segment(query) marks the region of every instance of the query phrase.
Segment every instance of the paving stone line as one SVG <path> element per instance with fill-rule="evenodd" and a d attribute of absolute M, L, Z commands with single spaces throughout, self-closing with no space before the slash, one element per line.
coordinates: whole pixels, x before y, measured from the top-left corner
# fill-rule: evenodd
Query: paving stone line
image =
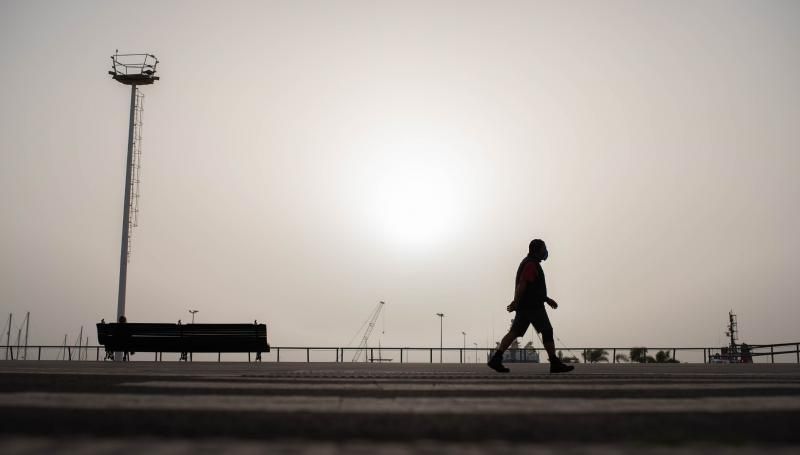
<path fill-rule="evenodd" d="M 0 394 L 0 407 L 4 408 L 154 410 L 177 410 L 290 412 L 412 414 L 548 414 L 623 413 L 691 413 L 695 412 L 714 413 L 784 411 L 800 412 L 800 396 L 745 397 L 657 398 L 610 398 L 602 399 L 580 398 L 496 397 L 448 397 L 444 398 L 408 397 L 373 398 L 299 395 L 266 397 L 255 395 L 183 395 L 179 396 L 135 394 L 42 393 L 41 392 Z"/>

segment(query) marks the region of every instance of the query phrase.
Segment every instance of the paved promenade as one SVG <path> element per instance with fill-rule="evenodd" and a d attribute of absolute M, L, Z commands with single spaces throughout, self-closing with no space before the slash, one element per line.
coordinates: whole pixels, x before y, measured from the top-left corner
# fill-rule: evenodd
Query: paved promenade
<path fill-rule="evenodd" d="M 640 453 L 645 452 L 796 453 L 800 447 L 800 364 L 706 365 L 682 364 L 644 365 L 578 365 L 574 373 L 550 376 L 545 365 L 510 365 L 512 374 L 500 375 L 481 365 L 281 363 L 132 363 L 0 361 L 0 453 L 60 451 L 74 453 L 163 451 L 186 454 L 198 450 L 254 453 L 269 450 L 275 453 L 524 453 L 583 452 Z"/>

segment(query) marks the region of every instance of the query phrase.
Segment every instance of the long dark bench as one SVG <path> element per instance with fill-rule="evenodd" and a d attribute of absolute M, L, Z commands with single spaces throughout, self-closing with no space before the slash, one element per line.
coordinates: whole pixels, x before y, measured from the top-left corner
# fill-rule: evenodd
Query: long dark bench
<path fill-rule="evenodd" d="M 106 358 L 113 358 L 113 352 L 153 352 L 157 353 L 170 352 L 181 353 L 181 360 L 189 360 L 192 353 L 223 353 L 239 352 L 256 353 L 256 360 L 261 360 L 261 352 L 270 352 L 265 324 L 179 324 L 157 323 L 108 323 L 102 322 L 97 324 L 98 338 L 99 343 L 105 346 Z"/>

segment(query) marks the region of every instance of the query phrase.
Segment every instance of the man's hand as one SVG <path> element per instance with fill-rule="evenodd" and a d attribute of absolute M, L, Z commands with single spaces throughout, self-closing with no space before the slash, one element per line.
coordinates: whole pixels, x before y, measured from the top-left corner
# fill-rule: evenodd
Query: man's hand
<path fill-rule="evenodd" d="M 559 306 L 558 305 L 556 301 L 548 297 L 546 300 L 546 302 L 551 308 L 555 309 Z"/>
<path fill-rule="evenodd" d="M 506 308 L 508 312 L 511 312 L 516 311 L 517 307 L 516 301 L 512 301 Z"/>

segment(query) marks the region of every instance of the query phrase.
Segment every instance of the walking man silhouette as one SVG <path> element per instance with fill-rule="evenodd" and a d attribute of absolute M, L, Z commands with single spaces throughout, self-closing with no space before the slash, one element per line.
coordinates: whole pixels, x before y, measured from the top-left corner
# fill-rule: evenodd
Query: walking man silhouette
<path fill-rule="evenodd" d="M 572 371 L 574 367 L 563 363 L 556 355 L 554 342 L 553 329 L 544 306 L 546 302 L 553 310 L 558 307 L 558 303 L 547 295 L 545 276 L 540 263 L 548 258 L 548 251 L 543 240 L 534 238 L 529 245 L 529 254 L 521 261 L 516 274 L 514 299 L 507 307 L 507 311 L 512 312 L 517 311 L 509 332 L 504 336 L 495 352 L 489 361 L 488 366 L 498 372 L 505 373 L 511 371 L 502 364 L 503 354 L 517 337 L 522 337 L 527 330 L 529 325 L 533 325 L 536 331 L 541 334 L 544 346 L 549 356 L 550 368 L 550 373 L 562 373 Z"/>

